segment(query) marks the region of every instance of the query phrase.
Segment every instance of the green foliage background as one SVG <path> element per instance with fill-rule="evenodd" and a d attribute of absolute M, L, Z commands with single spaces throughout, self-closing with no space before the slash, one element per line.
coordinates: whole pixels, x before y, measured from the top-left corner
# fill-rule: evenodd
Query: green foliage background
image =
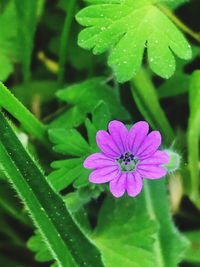
<path fill-rule="evenodd" d="M 174 267 L 178 266 L 187 267 L 200 266 L 200 164 L 199 157 L 200 111 L 200 43 L 199 15 L 200 5 L 199 0 L 59 0 L 55 1 L 35 0 L 1 0 L 0 5 L 0 199 L 0 266 L 13 267 L 51 266 L 68 267 Z M 113 119 L 118 119 L 129 125 L 141 120 L 146 120 L 152 128 L 161 131 L 163 139 L 163 148 L 177 152 L 172 155 L 175 161 L 181 159 L 180 168 L 174 172 L 172 164 L 168 166 L 170 171 L 165 179 L 153 181 L 145 181 L 142 193 L 136 198 L 124 197 L 120 199 L 112 198 L 107 185 L 95 185 L 88 182 L 89 171 L 83 168 L 83 161 L 89 155 L 98 151 L 95 136 L 99 129 L 107 129 L 107 123 Z"/>

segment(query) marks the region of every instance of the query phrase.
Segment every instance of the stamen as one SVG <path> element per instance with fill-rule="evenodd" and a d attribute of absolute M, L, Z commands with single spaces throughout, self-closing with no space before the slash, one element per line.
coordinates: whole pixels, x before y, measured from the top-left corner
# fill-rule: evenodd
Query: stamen
<path fill-rule="evenodd" d="M 132 153 L 128 152 L 125 153 L 123 154 L 125 155 L 121 155 L 120 158 L 117 159 L 117 161 L 119 165 L 122 172 L 130 172 L 135 170 L 138 162 L 138 158 L 134 157 L 135 156 Z"/>

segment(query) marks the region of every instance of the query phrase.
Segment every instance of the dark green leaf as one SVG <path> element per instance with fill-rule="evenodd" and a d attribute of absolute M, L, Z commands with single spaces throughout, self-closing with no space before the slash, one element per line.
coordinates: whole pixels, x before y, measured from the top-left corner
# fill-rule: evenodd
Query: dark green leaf
<path fill-rule="evenodd" d="M 85 265 L 93 267 L 94 266 L 103 266 L 100 259 L 100 255 L 96 248 L 93 246 L 83 234 L 75 223 L 61 198 L 50 186 L 45 178 L 32 159 L 23 147 L 3 115 L 0 112 L 0 151 L 1 149 L 0 158 L 3 166 L 10 180 L 27 207 L 32 217 L 54 258 L 57 262 L 59 266 L 79 266 L 81 267 Z M 89 250 L 90 252 L 89 257 L 87 257 Z"/>

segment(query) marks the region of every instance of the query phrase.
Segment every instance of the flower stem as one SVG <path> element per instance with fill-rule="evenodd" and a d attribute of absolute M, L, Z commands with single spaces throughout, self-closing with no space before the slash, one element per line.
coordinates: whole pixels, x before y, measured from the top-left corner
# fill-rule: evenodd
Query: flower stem
<path fill-rule="evenodd" d="M 148 74 L 145 70 L 146 69 L 141 69 L 133 79 L 132 78 L 131 85 L 131 92 L 133 96 L 135 102 L 139 110 L 144 117 L 150 124 L 152 128 L 157 129 L 161 131 L 167 145 L 171 145 L 174 139 L 174 133 L 166 115 L 159 102 L 158 96 L 156 92 L 156 90 Z"/>
<path fill-rule="evenodd" d="M 58 84 L 61 85 L 62 85 L 64 80 L 65 66 L 66 61 L 67 57 L 67 53 L 69 45 L 69 40 L 71 27 L 74 17 L 75 10 L 76 4 L 76 0 L 69 0 L 68 8 L 64 24 L 61 36 L 61 42 L 59 56 L 59 67 L 58 80 Z"/>
<path fill-rule="evenodd" d="M 175 23 L 181 30 L 189 35 L 195 40 L 200 43 L 200 33 L 197 33 L 195 32 L 191 29 L 183 22 L 176 16 L 174 14 L 168 7 L 162 4 L 157 4 L 157 5 L 161 11 Z"/>

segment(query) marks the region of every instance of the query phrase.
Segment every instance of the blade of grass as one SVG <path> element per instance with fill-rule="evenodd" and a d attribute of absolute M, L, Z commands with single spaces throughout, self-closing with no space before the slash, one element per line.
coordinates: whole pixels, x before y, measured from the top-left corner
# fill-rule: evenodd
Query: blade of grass
<path fill-rule="evenodd" d="M 0 82 L 0 107 L 4 108 L 7 112 L 8 112 L 16 119 L 20 122 L 22 126 L 28 133 L 32 135 L 40 141 L 45 145 L 48 146 L 47 140 L 46 130 L 46 126 L 41 123 L 21 102 L 19 102 L 17 98 Z"/>
<path fill-rule="evenodd" d="M 3 167 L 11 182 L 28 209 L 35 224 L 38 228 L 54 258 L 60 267 L 70 267 L 77 266 L 81 267 L 85 266 L 90 267 L 103 267 L 101 260 L 99 251 L 89 241 L 85 235 L 80 230 L 78 226 L 74 221 L 68 211 L 66 206 L 61 198 L 50 186 L 40 170 L 30 156 L 26 151 L 14 133 L 12 129 L 2 113 L 0 113 L 0 160 Z"/>
<path fill-rule="evenodd" d="M 153 84 L 144 69 L 143 69 L 132 79 L 131 84 L 131 91 L 136 104 L 139 110 L 144 117 L 150 124 L 152 128 L 160 130 L 165 140 L 166 144 L 170 145 L 174 139 L 174 133 L 166 116 L 161 106 L 160 107 L 159 99 L 156 92 Z"/>
<path fill-rule="evenodd" d="M 27 83 L 30 79 L 31 74 L 30 69 L 32 53 L 34 41 L 34 36 L 36 28 L 37 22 L 37 20 L 38 0 L 15 0 L 15 4 L 18 17 L 18 32 L 20 47 L 20 53 L 22 62 L 23 74 L 24 82 Z"/>
<path fill-rule="evenodd" d="M 200 196 L 199 192 L 200 184 L 199 159 L 199 149 L 200 127 L 200 71 L 196 71 L 192 74 L 191 79 L 189 91 L 189 99 L 190 113 L 188 129 L 188 165 L 190 173 L 190 182 L 191 180 L 190 192 L 189 192 L 191 200 L 200 208 Z"/>
<path fill-rule="evenodd" d="M 69 4 L 67 0 L 66 3 L 68 6 L 67 12 L 63 28 L 61 36 L 61 42 L 59 56 L 59 67 L 58 80 L 58 84 L 61 85 L 62 85 L 64 80 L 65 66 L 66 61 L 69 42 L 70 33 L 71 27 L 73 20 L 75 12 L 76 2 L 76 0 L 69 0 Z"/>

